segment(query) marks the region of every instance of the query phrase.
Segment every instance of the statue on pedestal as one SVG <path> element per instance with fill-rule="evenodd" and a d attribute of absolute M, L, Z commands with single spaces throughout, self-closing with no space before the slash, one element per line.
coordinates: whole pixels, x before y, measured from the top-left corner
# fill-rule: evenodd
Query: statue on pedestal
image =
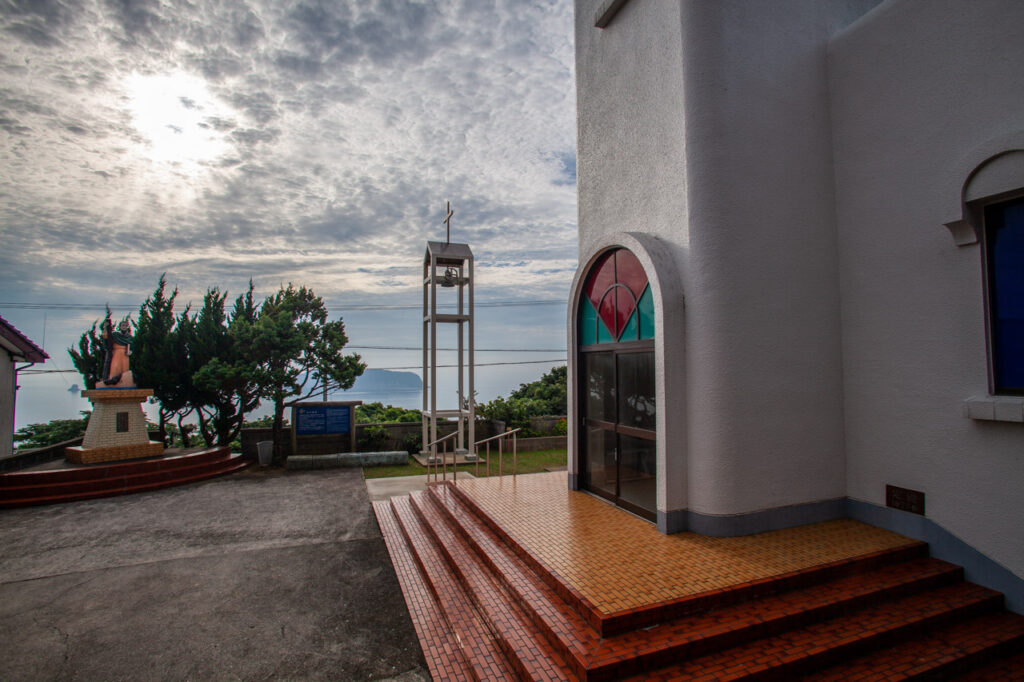
<path fill-rule="evenodd" d="M 140 403 L 153 396 L 153 390 L 136 387 L 129 365 L 133 340 L 130 318 L 126 317 L 114 328 L 109 311 L 101 326 L 101 337 L 105 351 L 102 375 L 98 378 L 95 389 L 82 391 L 82 396 L 90 400 L 93 407 L 81 446 L 65 447 L 65 459 L 76 464 L 92 464 L 150 457 L 164 454 L 163 442 L 149 441 L 146 416 Z"/>
<path fill-rule="evenodd" d="M 129 358 L 131 354 L 132 334 L 130 319 L 126 317 L 114 329 L 109 313 L 101 326 L 101 336 L 106 348 L 106 353 L 101 380 L 104 388 L 129 388 L 135 386 L 132 374 L 129 368 Z"/>

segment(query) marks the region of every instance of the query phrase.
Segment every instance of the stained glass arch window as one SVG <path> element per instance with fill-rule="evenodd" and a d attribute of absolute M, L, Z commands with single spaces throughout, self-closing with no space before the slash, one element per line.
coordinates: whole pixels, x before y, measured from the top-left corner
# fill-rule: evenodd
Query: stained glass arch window
<path fill-rule="evenodd" d="M 654 307 L 650 284 L 646 273 L 636 256 L 626 248 L 616 248 L 603 253 L 593 265 L 584 283 L 579 312 L 579 337 L 581 346 L 649 340 L 654 338 Z"/>

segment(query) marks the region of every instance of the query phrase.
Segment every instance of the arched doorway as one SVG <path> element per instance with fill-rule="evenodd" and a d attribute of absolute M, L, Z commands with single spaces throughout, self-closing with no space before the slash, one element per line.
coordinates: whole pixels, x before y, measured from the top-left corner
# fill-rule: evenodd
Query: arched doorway
<path fill-rule="evenodd" d="M 585 278 L 577 314 L 578 334 L 578 402 L 581 420 L 578 460 L 581 487 L 650 520 L 656 520 L 656 496 L 657 469 L 654 337 L 654 302 L 647 275 L 637 257 L 626 248 L 614 248 L 600 255 Z"/>

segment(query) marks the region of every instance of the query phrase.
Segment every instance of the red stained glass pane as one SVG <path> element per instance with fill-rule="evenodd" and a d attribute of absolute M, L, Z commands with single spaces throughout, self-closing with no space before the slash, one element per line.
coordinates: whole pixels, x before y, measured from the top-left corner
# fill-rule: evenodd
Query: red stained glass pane
<path fill-rule="evenodd" d="M 621 287 L 617 287 L 613 293 L 617 299 L 617 314 L 615 318 L 615 327 L 614 334 L 617 340 L 619 338 L 635 308 L 635 304 L 633 299 L 627 291 Z"/>
<path fill-rule="evenodd" d="M 585 293 L 609 331 L 615 336 L 614 326 L 615 318 L 615 300 L 613 295 L 604 296 L 608 289 L 615 284 L 615 264 L 614 251 L 609 251 L 600 257 L 598 261 L 594 264 L 585 286 Z"/>
<path fill-rule="evenodd" d="M 615 310 L 616 294 L 613 288 L 601 301 L 598 311 L 599 316 L 611 333 L 614 339 L 618 339 L 618 330 L 616 326 L 616 315 Z"/>
<path fill-rule="evenodd" d="M 632 291 L 634 300 L 639 300 L 648 282 L 648 278 L 639 261 L 633 253 L 625 249 L 620 249 L 615 252 L 616 264 L 617 282 L 625 285 Z"/>
<path fill-rule="evenodd" d="M 601 256 L 591 270 L 585 289 L 585 293 L 596 309 L 600 305 L 600 300 L 605 291 L 615 283 L 615 272 L 614 251 L 610 251 Z"/>

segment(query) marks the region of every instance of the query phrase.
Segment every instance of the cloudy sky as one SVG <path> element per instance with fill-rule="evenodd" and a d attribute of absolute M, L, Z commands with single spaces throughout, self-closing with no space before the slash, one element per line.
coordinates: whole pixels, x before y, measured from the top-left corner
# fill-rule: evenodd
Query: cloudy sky
<path fill-rule="evenodd" d="M 418 310 L 368 310 L 369 306 L 419 304 L 418 268 L 427 239 L 444 239 L 444 200 L 454 204 L 452 241 L 469 242 L 477 258 L 477 301 L 493 303 L 564 300 L 576 263 L 575 128 L 571 0 L 5 0 L 0 12 L 0 314 L 40 343 L 46 314 L 46 348 L 54 358 L 50 368 L 71 366 L 64 349 L 103 311 L 88 306 L 138 307 L 163 271 L 185 300 L 197 300 L 208 285 L 239 293 L 251 277 L 262 296 L 288 281 L 310 285 L 348 325 L 352 346 L 419 345 Z M 479 308 L 478 347 L 564 348 L 564 303 Z M 525 364 L 482 375 L 482 398 L 506 392 L 548 368 Z M 420 354 L 359 350 L 376 367 L 416 365 Z M 533 353 L 480 355 L 481 363 L 565 356 Z M 22 385 L 43 381 L 25 376 Z"/>

